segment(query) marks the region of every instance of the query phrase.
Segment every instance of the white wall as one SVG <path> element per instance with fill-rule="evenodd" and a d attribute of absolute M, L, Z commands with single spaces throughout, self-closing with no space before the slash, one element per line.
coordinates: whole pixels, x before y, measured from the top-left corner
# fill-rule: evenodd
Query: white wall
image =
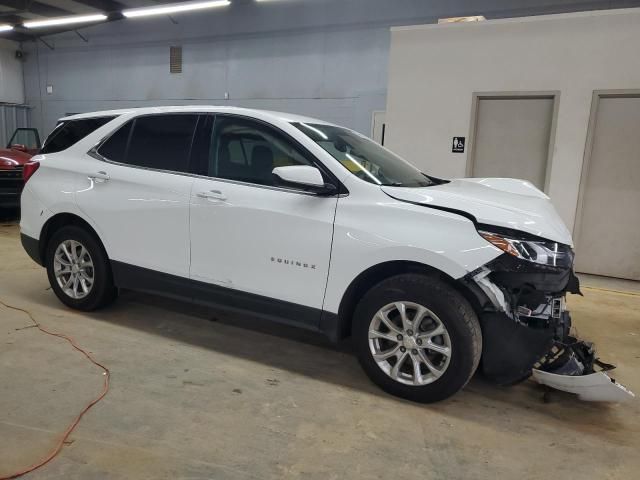
<path fill-rule="evenodd" d="M 473 92 L 534 91 L 560 91 L 560 99 L 548 194 L 568 226 L 573 227 L 593 91 L 605 89 L 640 89 L 640 8 L 490 21 L 470 24 L 430 25 L 392 28 L 387 105 L 387 146 L 429 173 L 444 177 L 464 177 L 468 151 L 463 154 L 450 153 L 453 136 L 469 136 Z"/>
<path fill-rule="evenodd" d="M 22 104 L 24 101 L 24 91 L 23 72 L 22 61 L 15 58 L 15 52 L 20 48 L 17 43 L 4 39 L 0 39 L 0 103 L 13 103 Z"/>

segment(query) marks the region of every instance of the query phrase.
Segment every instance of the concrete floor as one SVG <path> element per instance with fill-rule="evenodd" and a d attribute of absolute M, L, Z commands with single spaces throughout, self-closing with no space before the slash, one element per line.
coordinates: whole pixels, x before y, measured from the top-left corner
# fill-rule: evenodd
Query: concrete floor
<path fill-rule="evenodd" d="M 534 478 L 635 479 L 640 469 L 640 402 L 615 405 L 581 403 L 569 394 L 556 393 L 544 404 L 540 387 L 529 381 L 512 388 L 498 388 L 477 377 L 453 399 L 431 406 L 413 404 L 385 395 L 367 380 L 347 346 L 332 348 L 316 337 L 298 331 L 215 317 L 211 311 L 142 294 L 125 293 L 115 305 L 99 313 L 81 314 L 63 307 L 50 291 L 44 270 L 30 261 L 19 245 L 17 225 L 0 226 L 0 300 L 31 310 L 44 326 L 73 336 L 112 371 L 112 387 L 106 398 L 87 414 L 58 458 L 27 478 L 102 479 L 245 479 L 296 478 L 315 479 L 354 478 L 457 479 Z M 64 342 L 31 329 L 25 315 L 0 307 L 0 477 L 35 461 L 48 451 L 71 419 L 101 389 L 101 373 Z M 597 342 L 602 358 L 618 365 L 615 378 L 640 393 L 640 296 L 586 288 L 584 298 L 571 297 L 569 303 L 579 335 Z"/>

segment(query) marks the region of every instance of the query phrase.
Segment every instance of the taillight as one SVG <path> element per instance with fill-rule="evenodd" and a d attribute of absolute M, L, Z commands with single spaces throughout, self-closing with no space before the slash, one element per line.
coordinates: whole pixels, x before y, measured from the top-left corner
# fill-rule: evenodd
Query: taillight
<path fill-rule="evenodd" d="M 25 183 L 29 180 L 29 179 L 38 169 L 40 165 L 41 164 L 37 161 L 29 161 L 23 165 L 23 179 Z"/>

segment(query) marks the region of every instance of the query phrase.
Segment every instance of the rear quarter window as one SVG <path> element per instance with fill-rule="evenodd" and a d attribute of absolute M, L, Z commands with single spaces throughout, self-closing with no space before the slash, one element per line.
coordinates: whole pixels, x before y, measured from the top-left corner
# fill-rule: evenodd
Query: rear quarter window
<path fill-rule="evenodd" d="M 46 140 L 40 152 L 43 154 L 59 152 L 65 150 L 96 130 L 117 117 L 114 116 L 106 116 L 104 117 L 90 118 L 84 119 L 64 121 L 55 128 Z"/>

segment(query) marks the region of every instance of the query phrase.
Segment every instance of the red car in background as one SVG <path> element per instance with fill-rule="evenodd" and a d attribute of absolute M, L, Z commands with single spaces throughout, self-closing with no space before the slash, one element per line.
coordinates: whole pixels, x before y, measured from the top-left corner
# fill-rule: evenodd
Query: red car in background
<path fill-rule="evenodd" d="M 24 184 L 22 173 L 24 164 L 30 160 L 40 150 L 41 146 L 40 138 L 37 129 L 33 128 L 18 128 L 12 136 L 5 149 L 0 149 L 0 208 L 14 208 L 19 206 L 20 197 Z"/>

